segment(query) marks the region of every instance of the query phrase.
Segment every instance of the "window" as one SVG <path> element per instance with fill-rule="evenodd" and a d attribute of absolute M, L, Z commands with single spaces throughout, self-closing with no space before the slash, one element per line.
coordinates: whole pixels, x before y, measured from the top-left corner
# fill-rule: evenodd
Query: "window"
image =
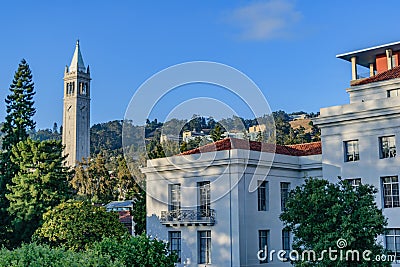
<path fill-rule="evenodd" d="M 387 229 L 387 231 L 385 237 L 386 248 L 388 252 L 388 255 L 393 255 L 395 260 L 395 263 L 400 263 L 400 229 Z"/>
<path fill-rule="evenodd" d="M 360 184 L 361 186 L 361 178 L 354 178 L 350 179 L 346 179 L 346 180 L 349 184 L 353 186 L 353 188 L 357 188 Z"/>
<path fill-rule="evenodd" d="M 284 211 L 286 207 L 286 203 L 289 195 L 290 185 L 291 184 L 286 182 L 282 182 L 280 183 L 281 201 L 281 210 Z"/>
<path fill-rule="evenodd" d="M 211 264 L 211 231 L 207 230 L 209 231 L 199 231 L 198 233 L 198 237 L 199 247 L 198 245 L 199 251 L 199 264 Z"/>
<path fill-rule="evenodd" d="M 398 177 L 396 176 L 390 176 L 388 177 L 382 177 L 383 193 L 384 208 L 390 208 L 399 207 L 399 186 Z"/>
<path fill-rule="evenodd" d="M 170 231 L 169 234 L 169 248 L 170 252 L 175 252 L 178 256 L 178 258 L 177 263 L 181 263 L 181 232 L 179 231 Z"/>
<path fill-rule="evenodd" d="M 395 136 L 388 136 L 384 137 L 380 137 L 379 139 L 380 151 L 380 158 L 391 158 L 396 156 L 396 149 L 395 140 Z"/>
<path fill-rule="evenodd" d="M 358 161 L 359 159 L 359 149 L 358 140 L 352 140 L 350 141 L 346 141 L 344 142 L 345 150 L 345 160 L 346 162 L 353 161 Z"/>
<path fill-rule="evenodd" d="M 199 195 L 199 211 L 200 217 L 209 217 L 211 216 L 210 209 L 210 182 L 208 181 L 204 182 L 200 182 L 198 183 Z"/>
<path fill-rule="evenodd" d="M 258 211 L 264 211 L 268 210 L 268 204 L 269 206 L 268 199 L 269 192 L 268 187 L 268 182 L 266 181 L 259 181 L 258 192 Z"/>
<path fill-rule="evenodd" d="M 263 250 L 265 254 L 261 255 L 267 258 L 264 260 L 260 260 L 260 263 L 267 263 L 268 261 L 268 237 L 269 231 L 267 230 L 259 230 L 259 250 Z"/>
<path fill-rule="evenodd" d="M 399 96 L 400 94 L 400 89 L 394 89 L 392 90 L 388 90 L 387 92 L 387 96 L 388 98 L 393 97 Z"/>
<path fill-rule="evenodd" d="M 174 184 L 170 185 L 170 203 L 169 207 L 170 211 L 176 211 L 180 210 L 181 206 L 181 197 L 180 184 Z"/>
<path fill-rule="evenodd" d="M 290 231 L 283 229 L 282 232 L 282 250 L 286 251 L 285 258 L 289 258 L 290 249 Z"/>

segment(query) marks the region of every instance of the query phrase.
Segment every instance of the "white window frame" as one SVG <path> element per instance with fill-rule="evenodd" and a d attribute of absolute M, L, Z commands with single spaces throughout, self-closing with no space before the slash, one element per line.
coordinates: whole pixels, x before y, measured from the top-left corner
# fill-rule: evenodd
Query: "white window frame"
<path fill-rule="evenodd" d="M 211 230 L 207 230 L 203 231 L 198 231 L 198 263 L 201 264 L 211 264 Z"/>
<path fill-rule="evenodd" d="M 264 258 L 266 255 L 266 259 L 264 260 L 260 260 L 259 262 L 260 264 L 267 263 L 268 263 L 269 251 L 269 234 L 270 236 L 269 230 L 263 229 L 262 230 L 258 230 L 258 244 L 259 250 L 263 250 L 264 252 Z M 267 251 L 265 251 L 265 247 L 267 247 Z"/>
<path fill-rule="evenodd" d="M 286 229 L 282 229 L 282 250 L 286 251 L 285 258 L 289 258 L 289 256 L 291 248 L 291 233 L 290 231 Z"/>
<path fill-rule="evenodd" d="M 400 207 L 399 185 L 399 183 L 398 176 L 388 176 L 386 177 L 381 177 L 382 185 L 382 194 L 383 200 L 382 198 L 384 208 L 393 208 Z"/>
<path fill-rule="evenodd" d="M 383 159 L 388 158 L 392 158 L 396 157 L 396 144 L 395 135 L 391 135 L 389 136 L 385 136 L 379 137 L 379 146 L 380 158 Z"/>
<path fill-rule="evenodd" d="M 359 145 L 359 140 L 357 139 L 353 140 L 344 141 L 344 150 L 345 162 L 351 162 L 358 161 L 360 160 Z"/>
<path fill-rule="evenodd" d="M 268 181 L 262 180 L 264 181 L 258 181 L 257 197 L 258 211 L 268 211 L 269 209 L 269 185 Z"/>
<path fill-rule="evenodd" d="M 171 184 L 170 186 L 169 184 L 170 191 L 169 189 L 170 193 L 169 210 L 172 211 L 179 211 L 181 208 L 181 185 L 179 184 Z"/>
<path fill-rule="evenodd" d="M 202 217 L 210 217 L 211 215 L 211 189 L 210 182 L 208 181 L 202 181 L 204 182 L 199 182 L 197 183 L 198 189 L 198 210 L 201 218 Z"/>
<path fill-rule="evenodd" d="M 361 178 L 350 178 L 345 180 L 354 188 L 356 188 L 361 185 Z"/>
<path fill-rule="evenodd" d="M 391 229 L 386 229 L 385 240 L 385 248 L 386 248 L 388 252 L 388 256 L 393 254 L 394 258 L 394 262 L 392 263 L 400 263 L 400 228 L 389 228 Z"/>
<path fill-rule="evenodd" d="M 285 210 L 287 201 L 289 196 L 290 188 L 290 183 L 288 182 L 281 182 L 280 184 L 280 188 L 281 206 L 281 211 L 283 211 Z M 287 186 L 288 187 L 283 187 L 283 186 Z"/>
<path fill-rule="evenodd" d="M 182 249 L 181 242 L 181 232 L 179 231 L 170 231 L 168 232 L 169 238 L 169 250 L 170 252 L 175 251 L 178 256 L 177 263 L 181 263 L 181 247 Z"/>

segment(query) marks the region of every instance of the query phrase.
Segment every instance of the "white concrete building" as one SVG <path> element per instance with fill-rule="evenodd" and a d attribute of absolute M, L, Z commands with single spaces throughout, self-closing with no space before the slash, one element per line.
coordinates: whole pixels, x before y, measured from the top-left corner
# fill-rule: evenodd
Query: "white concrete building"
<path fill-rule="evenodd" d="M 320 117 L 312 119 L 321 129 L 321 143 L 313 143 L 294 146 L 277 146 L 275 159 L 271 157 L 271 149 L 267 147 L 261 148 L 261 143 L 252 142 L 246 147 L 245 140 L 227 139 L 208 146 L 190 151 L 184 155 L 148 161 L 147 167 L 143 169 L 147 177 L 147 190 L 149 194 L 147 201 L 147 230 L 149 234 L 170 242 L 172 250 L 178 251 L 180 256 L 179 266 L 261 266 L 265 262 L 260 262 L 257 257 L 257 252 L 266 243 L 271 250 L 289 250 L 292 236 L 284 231 L 282 223 L 279 218 L 288 190 L 302 184 L 304 177 L 322 177 L 336 183 L 338 178 L 350 180 L 354 186 L 364 183 L 374 185 L 378 190 L 376 202 L 388 219 L 387 233 L 378 239 L 397 260 L 392 266 L 400 266 L 400 191 L 399 186 L 400 160 L 396 152 L 400 137 L 400 42 L 397 42 L 338 55 L 337 57 L 352 62 L 352 79 L 348 91 L 350 99 L 350 104 L 320 109 Z M 275 258 L 267 266 L 290 266 Z M 251 193 L 248 189 L 252 179 L 256 180 L 259 188 Z M 369 69 L 368 75 L 358 75 L 359 66 Z M 161 181 L 168 181 L 168 186 L 160 186 Z"/>
<path fill-rule="evenodd" d="M 180 257 L 178 266 L 259 266 L 264 264 L 257 258 L 257 252 L 267 244 L 269 249 L 282 250 L 289 250 L 292 236 L 287 231 L 283 231 L 283 225 L 279 218 L 289 190 L 302 183 L 305 176 L 321 177 L 321 143 L 287 146 L 277 146 L 275 158 L 273 158 L 272 149 L 261 143 L 237 139 L 224 139 L 213 144 L 187 152 L 182 155 L 159 159 L 149 160 L 143 170 L 147 178 L 147 234 L 170 242 L 171 250 L 177 251 Z M 267 266 L 290 266 L 276 257 Z M 255 192 L 249 192 L 249 186 L 252 179 L 260 186 Z"/>
<path fill-rule="evenodd" d="M 350 99 L 350 103 L 346 105 L 322 108 L 319 117 L 313 121 L 321 128 L 323 174 L 323 178 L 336 182 L 339 175 L 342 179 L 351 179 L 354 185 L 361 183 L 374 185 L 378 190 L 376 200 L 378 207 L 383 209 L 383 213 L 388 219 L 388 236 L 383 236 L 380 240 L 396 257 L 396 261 L 400 264 L 400 211 L 399 190 L 400 160 L 396 153 L 396 148 L 399 144 L 400 134 L 400 70 L 399 62 L 400 50 L 400 42 L 394 43 L 343 54 L 336 57 L 352 62 L 352 77 L 351 86 L 347 89 Z M 358 79 L 357 65 L 370 68 L 370 77 Z"/>

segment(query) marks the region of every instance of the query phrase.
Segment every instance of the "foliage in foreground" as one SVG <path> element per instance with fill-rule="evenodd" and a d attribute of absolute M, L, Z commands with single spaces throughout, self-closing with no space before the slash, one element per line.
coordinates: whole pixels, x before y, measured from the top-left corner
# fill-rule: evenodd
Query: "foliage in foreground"
<path fill-rule="evenodd" d="M 19 248 L 12 250 L 8 250 L 4 248 L 0 251 L 0 266 L 18 267 L 27 266 L 37 267 L 42 266 L 73 267 L 117 267 L 125 266 L 117 261 L 112 261 L 108 255 L 100 255 L 94 251 L 76 252 L 70 250 L 66 250 L 62 248 L 52 248 L 47 245 L 40 245 L 33 243 L 29 244 L 24 244 Z"/>
<path fill-rule="evenodd" d="M 86 202 L 72 201 L 68 201 L 57 206 L 43 215 L 43 225 L 37 229 L 33 237 L 36 242 L 49 244 L 51 247 L 58 246 L 63 246 L 74 251 L 83 250 L 95 242 L 100 241 L 105 237 L 112 237 L 120 239 L 127 233 L 127 229 L 119 222 L 117 213 L 112 212 L 108 212 L 102 207 L 97 207 Z"/>
<path fill-rule="evenodd" d="M 177 259 L 176 254 L 170 254 L 167 247 L 167 243 L 154 239 L 150 239 L 144 234 L 140 235 L 140 236 L 125 238 L 120 241 L 113 238 L 106 238 L 99 242 L 95 243 L 92 249 L 94 251 L 100 255 L 105 256 L 109 255 L 112 260 L 121 262 L 125 266 L 148 267 L 154 266 L 165 267 L 173 266 Z"/>
<path fill-rule="evenodd" d="M 293 249 L 302 254 L 306 249 L 315 251 L 318 259 L 324 250 L 329 251 L 329 249 L 346 251 L 351 250 L 358 250 L 360 254 L 360 261 L 347 260 L 331 260 L 327 254 L 319 261 L 312 260 L 294 261 L 295 266 L 390 266 L 390 262 L 375 262 L 362 260 L 362 253 L 367 250 L 371 251 L 371 259 L 384 254 L 383 246 L 376 243 L 377 236 L 384 233 L 384 228 L 387 223 L 380 209 L 375 204 L 374 195 L 377 191 L 372 185 L 360 185 L 355 188 L 348 182 L 344 181 L 334 184 L 322 179 L 311 179 L 306 179 L 305 183 L 291 191 L 285 210 L 280 217 L 284 224 L 294 235 Z M 339 239 L 344 239 L 346 244 L 343 248 L 338 245 Z"/>
<path fill-rule="evenodd" d="M 4 135 L 2 138 L 2 150 L 0 154 L 0 244 L 11 246 L 13 245 L 15 237 L 11 235 L 11 224 L 12 216 L 7 211 L 10 204 L 6 196 L 9 192 L 8 185 L 12 184 L 12 179 L 18 171 L 18 164 L 10 162 L 10 158 L 13 146 L 22 141 L 28 139 L 28 131 L 35 127 L 35 123 L 32 118 L 35 112 L 33 97 L 35 94 L 31 71 L 27 62 L 23 59 L 19 65 L 9 89 L 11 93 L 5 98 L 6 106 L 6 115 L 4 124 L 2 124 L 1 131 Z"/>
<path fill-rule="evenodd" d="M 49 210 L 69 198 L 71 194 L 71 190 L 68 183 L 68 178 L 70 174 L 67 168 L 62 165 L 65 158 L 62 154 L 63 147 L 60 141 L 49 140 L 47 141 L 35 141 L 28 138 L 26 141 L 21 141 L 12 148 L 12 153 L 10 158 L 11 162 L 17 165 L 19 170 L 12 179 L 13 184 L 7 185 L 10 193 L 5 196 L 10 202 L 9 211 L 14 217 L 12 222 L 15 238 L 18 243 L 22 242 L 29 242 L 32 235 L 41 223 L 43 213 Z"/>
<path fill-rule="evenodd" d="M 151 239 L 144 235 L 133 237 L 127 235 L 121 240 L 110 238 L 106 238 L 99 242 L 95 242 L 91 247 L 83 251 L 78 252 L 59 247 L 53 248 L 47 245 L 33 243 L 29 244 L 25 244 L 18 248 L 11 251 L 4 248 L 0 251 L 0 266 L 20 267 L 21 266 L 36 266 L 79 267 L 121 267 L 125 266 L 146 267 L 151 267 L 155 266 L 162 267 L 173 267 L 177 257 L 168 253 L 167 244 L 161 241 Z"/>

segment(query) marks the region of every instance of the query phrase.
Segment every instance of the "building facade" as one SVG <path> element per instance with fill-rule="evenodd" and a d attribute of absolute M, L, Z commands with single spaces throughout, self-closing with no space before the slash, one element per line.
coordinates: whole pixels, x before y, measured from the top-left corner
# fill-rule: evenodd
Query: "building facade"
<path fill-rule="evenodd" d="M 262 143 L 230 138 L 172 157 L 149 160 L 146 167 L 142 169 L 147 178 L 147 234 L 170 242 L 170 249 L 177 252 L 179 256 L 178 266 L 261 266 L 268 261 L 268 266 L 289 266 L 289 264 L 278 259 L 276 254 L 272 259 L 259 260 L 258 251 L 266 246 L 272 250 L 290 250 L 292 235 L 283 229 L 283 224 L 279 219 L 290 189 L 300 185 L 305 177 L 321 177 L 321 143 L 315 143 L 293 146 L 277 146 L 275 157 L 270 147 L 263 147 Z M 168 186 L 161 186 L 160 180 L 168 180 Z M 251 182 L 258 186 L 255 191 L 251 191 Z"/>
<path fill-rule="evenodd" d="M 383 214 L 388 218 L 388 234 L 378 239 L 396 259 L 396 263 L 400 263 L 400 211 L 399 190 L 400 160 L 396 153 L 396 148 L 399 143 L 400 131 L 400 69 L 398 57 L 400 53 L 400 42 L 398 42 L 342 54 L 336 57 L 352 62 L 352 79 L 347 90 L 350 98 L 350 104 L 325 108 L 320 109 L 320 116 L 313 121 L 321 128 L 323 174 L 323 178 L 336 182 L 338 178 L 349 179 L 354 186 L 361 183 L 374 185 L 378 190 L 376 197 L 377 206 L 383 210 Z M 359 75 L 359 66 L 369 69 L 368 75 Z"/>
<path fill-rule="evenodd" d="M 376 203 L 388 220 L 387 232 L 377 239 L 395 259 L 393 266 L 400 266 L 400 191 L 399 187 L 400 161 L 397 152 L 400 136 L 400 42 L 397 42 L 338 55 L 338 58 L 351 62 L 352 79 L 347 90 L 350 100 L 348 104 L 320 109 L 320 115 L 312 121 L 321 128 L 321 143 L 313 143 L 294 146 L 276 146 L 276 157 L 271 157 L 271 151 L 262 149 L 260 143 L 250 141 L 248 146 L 243 145 L 244 140 L 230 138 L 204 147 L 187 152 L 183 155 L 148 161 L 147 167 L 143 169 L 147 178 L 147 230 L 150 235 L 169 241 L 170 249 L 177 252 L 180 258 L 177 266 L 262 266 L 266 263 L 270 266 L 290 266 L 277 258 L 260 261 L 256 253 L 266 245 L 272 250 L 290 250 L 292 235 L 284 230 L 279 217 L 289 190 L 303 183 L 304 177 L 321 177 L 335 183 L 340 179 L 349 180 L 354 187 L 362 183 L 377 187 Z M 247 189 L 255 178 L 258 188 L 253 192 Z M 160 179 L 167 179 L 168 187 L 159 187 Z M 230 188 L 223 196 L 218 193 Z M 363 68 L 367 74 L 360 74 Z"/>
<path fill-rule="evenodd" d="M 64 94 L 63 117 L 63 124 L 62 141 L 65 146 L 64 153 L 67 157 L 66 161 L 66 165 L 72 167 L 79 161 L 90 156 L 90 80 L 91 82 L 89 66 L 86 68 L 81 54 L 79 41 L 77 41 L 75 51 L 70 66 L 65 66 L 64 79 Z"/>

